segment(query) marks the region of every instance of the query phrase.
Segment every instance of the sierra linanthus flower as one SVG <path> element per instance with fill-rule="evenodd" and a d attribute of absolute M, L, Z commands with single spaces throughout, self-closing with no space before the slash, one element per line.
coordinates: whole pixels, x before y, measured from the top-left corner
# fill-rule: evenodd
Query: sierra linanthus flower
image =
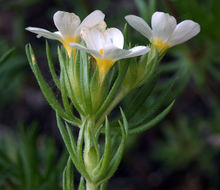
<path fill-rule="evenodd" d="M 85 47 L 79 44 L 75 43 L 70 43 L 70 46 L 77 49 L 83 50 L 92 55 L 95 59 L 97 63 L 99 72 L 99 77 L 100 83 L 104 78 L 109 69 L 113 66 L 115 62 L 121 59 L 133 57 L 143 55 L 150 51 L 150 48 L 145 46 L 137 46 L 128 50 L 123 49 L 124 43 L 124 38 L 122 33 L 119 29 L 115 28 L 112 28 L 106 29 L 106 24 L 101 24 L 103 25 L 99 25 L 99 27 L 87 28 L 82 29 L 81 34 L 82 39 L 85 41 L 87 47 Z"/>
<path fill-rule="evenodd" d="M 152 16 L 151 20 L 152 30 L 149 26 L 143 19 L 137 16 L 133 15 L 129 15 L 125 17 L 126 21 L 136 30 L 138 31 L 147 38 L 148 38 L 151 43 L 152 43 L 152 47 L 156 46 L 158 50 L 161 54 L 169 48 L 178 44 L 180 44 L 190 39 L 196 35 L 200 32 L 200 25 L 197 23 L 191 20 L 185 20 L 178 24 L 177 23 L 175 18 L 166 13 L 162 12 L 155 12 Z"/>
<path fill-rule="evenodd" d="M 80 19 L 76 14 L 62 11 L 57 11 L 54 15 L 53 17 L 54 23 L 58 31 L 54 32 L 51 32 L 47 30 L 41 28 L 33 27 L 28 27 L 25 29 L 36 34 L 38 38 L 43 36 L 44 37 L 49 39 L 56 40 L 60 41 L 63 45 L 68 53 L 69 57 L 72 49 L 69 45 L 69 43 L 73 42 L 77 43 L 79 39 L 80 33 L 82 27 L 89 27 L 87 28 L 93 27 L 104 21 L 104 19 L 105 15 L 99 10 L 95 10 L 84 19 L 80 25 Z"/>

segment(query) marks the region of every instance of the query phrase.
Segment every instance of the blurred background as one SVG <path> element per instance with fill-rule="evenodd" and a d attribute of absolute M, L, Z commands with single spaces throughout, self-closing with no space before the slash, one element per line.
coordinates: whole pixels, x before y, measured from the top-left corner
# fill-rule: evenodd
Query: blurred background
<path fill-rule="evenodd" d="M 131 136 L 129 140 L 123 161 L 115 175 L 110 181 L 108 189 L 123 190 L 220 190 L 220 184 L 220 50 L 220 0 L 214 0 L 91 0 L 0 0 L 0 145 L 0 190 L 52 190 L 61 189 L 62 171 L 66 162 L 67 156 L 59 133 L 56 124 L 55 114 L 44 98 L 27 62 L 24 47 L 27 43 L 31 43 L 35 51 L 41 70 L 51 87 L 56 91 L 54 83 L 48 74 L 49 70 L 46 59 L 45 46 L 45 38 L 37 39 L 35 35 L 26 31 L 25 28 L 29 26 L 44 28 L 52 31 L 56 31 L 53 21 L 53 14 L 58 10 L 73 12 L 80 16 L 81 20 L 94 10 L 99 9 L 105 13 L 107 26 L 123 29 L 125 22 L 124 16 L 131 14 L 139 15 L 150 23 L 151 15 L 156 11 L 167 12 L 175 17 L 178 22 L 187 19 L 193 20 L 201 25 L 201 33 L 188 42 L 170 49 L 163 59 L 159 67 L 161 74 L 161 79 L 157 86 L 157 90 L 163 90 L 169 81 L 176 80 L 173 90 L 177 100 L 174 107 L 165 119 L 157 126 L 138 136 Z M 133 44 L 145 45 L 149 43 L 145 38 L 128 26 L 128 34 L 127 39 Z M 54 62 L 57 63 L 56 49 L 59 42 L 49 41 Z M 76 171 L 75 179 L 79 182 L 79 175 Z"/>

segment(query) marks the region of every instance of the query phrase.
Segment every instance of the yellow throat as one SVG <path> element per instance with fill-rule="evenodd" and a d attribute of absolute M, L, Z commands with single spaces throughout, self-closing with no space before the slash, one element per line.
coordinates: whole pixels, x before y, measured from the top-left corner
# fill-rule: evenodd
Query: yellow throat
<path fill-rule="evenodd" d="M 115 61 L 114 61 L 110 59 L 95 58 L 98 66 L 99 74 L 99 78 L 100 82 L 102 82 L 106 74 L 110 68 L 114 65 Z M 101 49 L 99 50 L 100 54 L 103 54 L 103 49 Z"/>
<path fill-rule="evenodd" d="M 164 53 L 164 51 L 166 51 L 170 46 L 171 45 L 167 42 L 162 41 L 164 40 L 159 39 L 155 39 L 151 41 L 153 42 L 152 43 L 153 47 L 157 47 L 157 48 L 160 53 L 160 55 Z"/>
<path fill-rule="evenodd" d="M 74 38 L 70 36 L 67 37 L 66 36 L 64 40 L 61 40 L 61 42 L 65 48 L 69 56 L 71 56 L 72 47 L 68 45 L 70 44 L 68 43 L 77 43 L 78 41 L 78 37 L 74 37 Z M 73 57 L 75 57 L 76 50 L 77 49 L 73 48 Z"/>

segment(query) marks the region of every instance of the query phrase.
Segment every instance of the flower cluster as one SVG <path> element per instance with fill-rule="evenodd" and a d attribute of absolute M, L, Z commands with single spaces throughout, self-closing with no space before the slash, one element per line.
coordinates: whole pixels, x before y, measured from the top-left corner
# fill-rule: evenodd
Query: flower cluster
<path fill-rule="evenodd" d="M 118 60 L 143 55 L 150 51 L 150 48 L 146 46 L 137 46 L 128 50 L 123 49 L 124 43 L 124 38 L 122 32 L 116 28 L 112 28 L 106 29 L 106 24 L 104 21 L 105 16 L 99 9 L 90 14 L 80 23 L 80 19 L 76 14 L 62 11 L 59 11 L 54 14 L 54 23 L 58 30 L 57 32 L 50 32 L 44 29 L 33 27 L 27 27 L 26 29 L 31 32 L 38 34 L 37 38 L 43 36 L 43 37 L 60 41 L 63 45 L 70 56 L 71 54 L 71 47 L 85 51 L 94 57 L 98 65 L 100 82 L 102 81 L 107 72 L 114 64 Z M 177 25 L 174 17 L 162 12 L 155 12 L 152 17 L 152 30 L 149 26 L 142 18 L 132 15 L 125 16 L 125 18 L 129 24 L 147 38 L 149 39 L 153 46 L 157 47 L 158 51 L 162 53 L 170 47 L 185 42 L 200 32 L 200 25 L 190 20 L 185 20 Z M 79 36 L 86 42 L 86 47 L 80 44 Z"/>

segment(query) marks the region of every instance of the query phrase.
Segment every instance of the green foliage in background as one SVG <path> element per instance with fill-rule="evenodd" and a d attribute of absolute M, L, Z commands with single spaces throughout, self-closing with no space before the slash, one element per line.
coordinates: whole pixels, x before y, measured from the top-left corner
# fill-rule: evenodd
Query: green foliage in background
<path fill-rule="evenodd" d="M 0 135 L 0 189 L 5 190 L 50 190 L 57 190 L 61 189 L 62 171 L 66 163 L 67 157 L 66 153 L 59 152 L 55 143 L 53 139 L 45 136 L 39 136 L 37 124 L 33 124 L 27 127 L 20 126 L 19 135 L 17 135 L 13 132 L 4 132 L 4 136 Z"/>
<path fill-rule="evenodd" d="M 21 90 L 22 84 L 24 80 L 24 70 L 26 65 L 23 59 L 19 59 L 19 57 L 15 55 L 14 57 L 14 55 L 16 50 L 13 48 L 4 53 L 0 58 L 0 74 L 1 78 L 0 83 L 0 108 L 7 104 L 12 103 L 12 101 L 17 99 Z"/>
<path fill-rule="evenodd" d="M 205 176 L 208 180 L 208 189 L 218 189 L 219 183 L 219 173 L 217 165 L 218 164 L 217 160 L 220 155 L 220 142 L 219 119 L 219 113 L 216 113 L 211 117 L 204 120 L 200 118 L 192 119 L 186 118 L 185 116 L 177 117 L 177 120 L 173 122 L 166 122 L 163 127 L 162 131 L 163 137 L 158 141 L 154 147 L 152 154 L 152 159 L 158 161 L 162 164 L 161 169 L 166 176 L 173 172 L 183 171 L 187 169 L 191 168 L 191 172 L 196 172 L 200 177 Z"/>

